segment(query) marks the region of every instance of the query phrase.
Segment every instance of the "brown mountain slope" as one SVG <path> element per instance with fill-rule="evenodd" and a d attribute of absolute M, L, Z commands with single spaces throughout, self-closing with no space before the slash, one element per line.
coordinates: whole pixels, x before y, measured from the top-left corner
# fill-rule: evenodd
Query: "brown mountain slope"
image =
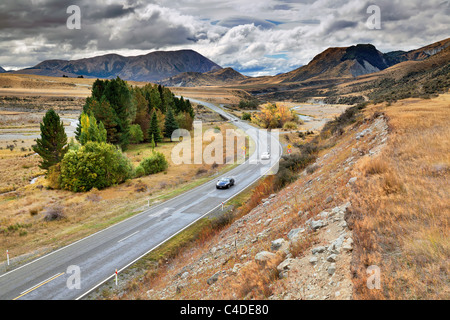
<path fill-rule="evenodd" d="M 315 56 L 311 62 L 304 66 L 286 73 L 271 77 L 249 78 L 241 82 L 242 85 L 277 85 L 283 83 L 288 83 L 307 82 L 312 83 L 329 82 L 335 80 L 350 80 L 367 75 L 372 75 L 376 73 L 387 69 L 399 63 L 409 61 L 422 61 L 431 57 L 446 49 L 450 46 L 450 38 L 445 39 L 415 50 L 407 51 L 395 51 L 386 53 L 382 53 L 370 44 L 359 44 L 355 46 L 345 47 L 337 47 L 329 48 Z"/>
<path fill-rule="evenodd" d="M 172 87 L 186 87 L 209 86 L 215 86 L 231 84 L 242 81 L 249 77 L 245 76 L 231 68 L 223 68 L 225 69 L 214 70 L 207 72 L 203 73 L 197 72 L 188 72 L 182 73 L 177 75 L 163 80 L 161 84 Z"/>

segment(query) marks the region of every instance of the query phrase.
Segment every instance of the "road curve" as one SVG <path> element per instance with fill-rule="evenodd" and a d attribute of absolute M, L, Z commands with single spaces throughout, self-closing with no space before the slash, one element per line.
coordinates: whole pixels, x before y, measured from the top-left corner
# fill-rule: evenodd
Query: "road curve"
<path fill-rule="evenodd" d="M 211 212 L 220 208 L 222 203 L 230 199 L 258 180 L 273 167 L 276 167 L 282 151 L 277 139 L 278 146 L 272 149 L 272 160 L 265 164 L 258 160 L 258 151 L 249 159 L 224 175 L 236 177 L 236 185 L 230 189 L 220 190 L 215 189 L 215 179 L 144 211 L 112 226 L 34 260 L 0 276 L 0 300 L 66 300 L 81 299 L 97 287 L 115 276 L 115 270 L 120 272 L 169 239 Z M 193 99 L 189 100 L 199 103 L 219 113 L 232 121 L 239 128 L 247 132 L 255 142 L 258 150 L 266 151 L 271 146 L 256 133 L 253 127 L 212 104 Z"/>

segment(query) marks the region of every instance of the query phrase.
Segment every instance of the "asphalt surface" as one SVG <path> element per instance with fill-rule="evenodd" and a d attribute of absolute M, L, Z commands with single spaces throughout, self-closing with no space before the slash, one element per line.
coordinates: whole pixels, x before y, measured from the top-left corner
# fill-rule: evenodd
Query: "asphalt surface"
<path fill-rule="evenodd" d="M 267 141 L 251 126 L 209 103 L 190 99 L 191 101 L 200 103 L 219 113 L 248 134 L 255 142 L 259 149 L 246 161 L 224 175 L 235 177 L 236 183 L 231 189 L 219 190 L 215 188 L 216 180 L 208 182 L 163 203 L 154 206 L 130 218 L 35 260 L 8 272 L 0 276 L 0 300 L 66 300 L 81 299 L 104 282 L 115 278 L 115 271 L 120 272 L 163 243 L 195 222 L 213 211 L 221 210 L 222 203 L 230 199 L 263 176 L 273 166 L 276 171 L 278 161 L 282 151 L 277 139 Z M 260 162 L 257 155 L 267 150 L 271 150 L 272 160 Z"/>

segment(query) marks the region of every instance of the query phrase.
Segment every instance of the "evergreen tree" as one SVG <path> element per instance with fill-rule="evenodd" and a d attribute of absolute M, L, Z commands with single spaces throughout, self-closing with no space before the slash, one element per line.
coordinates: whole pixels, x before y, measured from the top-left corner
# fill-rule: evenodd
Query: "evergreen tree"
<path fill-rule="evenodd" d="M 145 97 L 144 90 L 136 86 L 133 90 L 133 94 L 137 104 L 137 108 L 136 117 L 134 123 L 139 125 L 143 133 L 143 137 L 145 141 L 150 141 L 151 137 L 148 136 L 148 132 L 150 121 L 150 116 L 148 106 L 148 102 Z"/>
<path fill-rule="evenodd" d="M 115 122 L 117 123 L 116 127 L 117 131 L 117 139 L 114 143 L 120 146 L 124 151 L 129 143 L 129 129 L 130 125 L 134 119 L 130 119 L 130 115 L 135 114 L 135 109 L 133 112 L 133 106 L 135 107 L 130 90 L 126 82 L 118 77 L 117 78 L 109 81 L 105 88 L 104 95 L 110 104 L 116 115 Z"/>
<path fill-rule="evenodd" d="M 148 135 L 153 137 L 154 142 L 156 147 L 159 142 L 162 142 L 162 138 L 160 129 L 156 113 L 154 110 L 150 124 Z"/>
<path fill-rule="evenodd" d="M 165 122 L 165 128 L 164 133 L 165 137 L 170 138 L 171 142 L 172 140 L 172 133 L 177 129 L 179 129 L 179 126 L 175 118 L 173 113 L 172 108 L 169 108 L 166 115 Z"/>
<path fill-rule="evenodd" d="M 48 170 L 51 167 L 57 164 L 62 160 L 68 149 L 67 140 L 67 136 L 64 130 L 64 126 L 58 114 L 51 108 L 45 115 L 41 124 L 40 123 L 41 138 L 36 139 L 36 144 L 32 149 L 41 156 L 42 160 L 39 166 L 42 169 Z"/>

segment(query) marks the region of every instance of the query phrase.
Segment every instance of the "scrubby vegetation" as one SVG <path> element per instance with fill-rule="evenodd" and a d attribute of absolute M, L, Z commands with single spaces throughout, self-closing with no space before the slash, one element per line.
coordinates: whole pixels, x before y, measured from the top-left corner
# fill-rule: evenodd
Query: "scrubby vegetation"
<path fill-rule="evenodd" d="M 386 101 L 390 102 L 394 102 L 401 99 L 412 98 L 424 98 L 428 99 L 439 94 L 446 92 L 450 87 L 450 63 L 436 68 L 424 70 L 411 71 L 399 79 L 391 78 L 382 78 L 369 86 L 374 90 L 369 94 L 369 98 L 375 103 L 378 103 Z"/>
<path fill-rule="evenodd" d="M 281 104 L 269 103 L 261 107 L 261 112 L 253 114 L 251 118 L 251 121 L 261 127 L 267 129 L 282 128 L 286 123 L 290 123 L 298 121 L 295 112 L 285 105 Z"/>
<path fill-rule="evenodd" d="M 91 190 L 92 188 L 103 189 L 112 185 L 121 183 L 132 177 L 133 169 L 131 162 L 116 146 L 102 142 L 103 143 L 94 142 L 90 141 L 80 148 L 69 150 L 61 163 L 60 184 L 61 188 L 76 192 L 83 192 Z"/>
<path fill-rule="evenodd" d="M 154 152 L 150 157 L 144 159 L 136 169 L 136 176 L 140 176 L 153 174 L 164 171 L 168 168 L 168 163 L 163 154 L 158 152 Z"/>
<path fill-rule="evenodd" d="M 240 100 L 239 105 L 238 104 L 239 109 L 250 110 L 254 110 L 258 108 L 259 104 L 258 100 L 256 99 L 248 99 L 246 100 Z"/>

